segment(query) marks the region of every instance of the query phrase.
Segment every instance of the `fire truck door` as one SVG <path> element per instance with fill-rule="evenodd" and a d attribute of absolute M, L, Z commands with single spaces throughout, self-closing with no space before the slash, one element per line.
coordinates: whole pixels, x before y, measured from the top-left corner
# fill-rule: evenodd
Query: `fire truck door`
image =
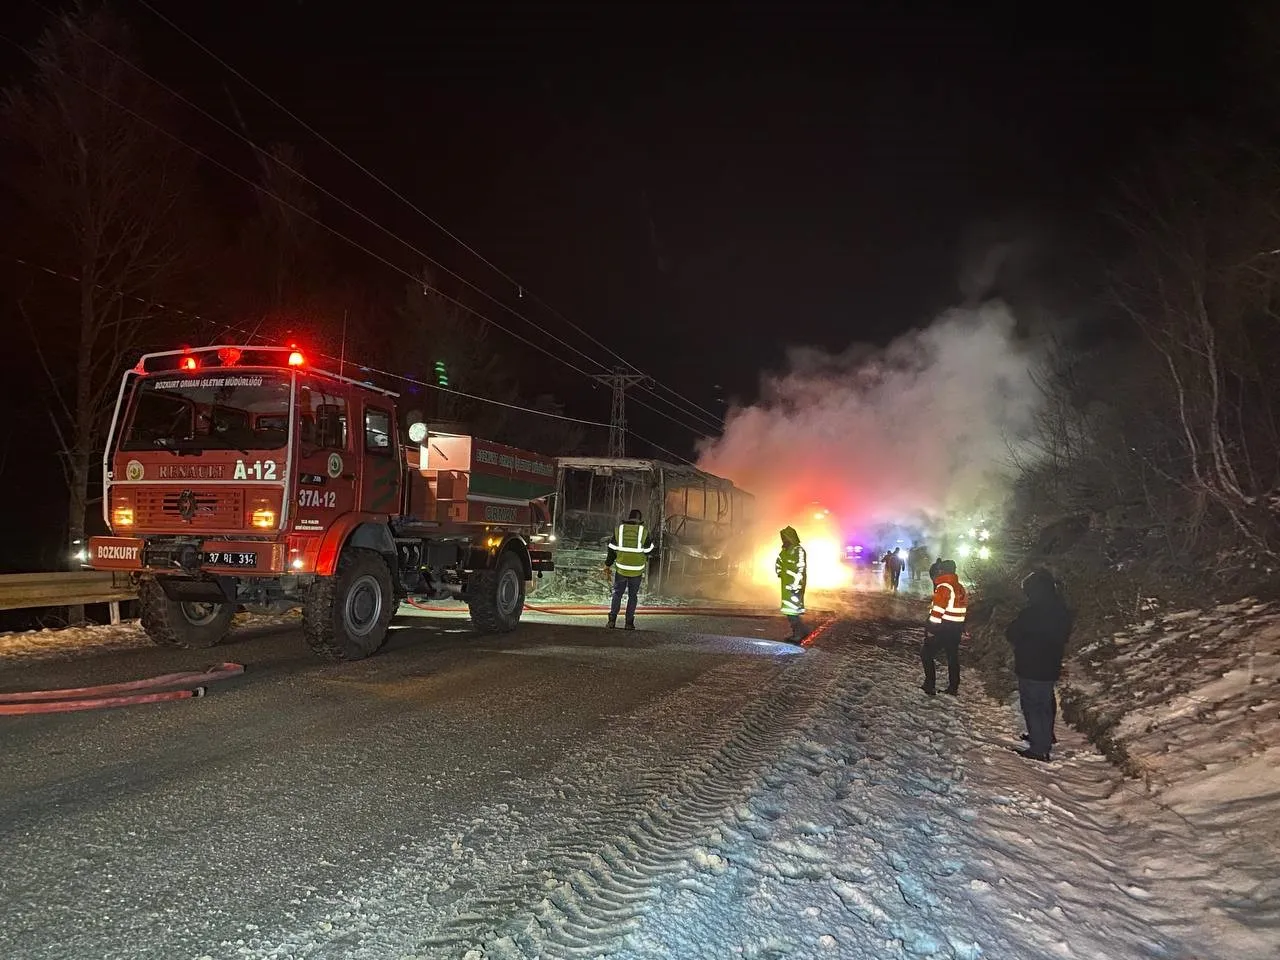
<path fill-rule="evenodd" d="M 359 509 L 365 512 L 390 514 L 397 513 L 400 475 L 399 448 L 396 436 L 394 411 L 389 401 L 367 398 L 362 401 L 363 429 L 359 440 L 363 445 L 359 491 Z"/>
<path fill-rule="evenodd" d="M 325 530 L 338 517 L 357 508 L 358 456 L 353 452 L 352 433 L 349 425 L 347 387 L 317 380 L 300 380 L 298 394 L 297 457 L 293 529 L 298 530 Z"/>

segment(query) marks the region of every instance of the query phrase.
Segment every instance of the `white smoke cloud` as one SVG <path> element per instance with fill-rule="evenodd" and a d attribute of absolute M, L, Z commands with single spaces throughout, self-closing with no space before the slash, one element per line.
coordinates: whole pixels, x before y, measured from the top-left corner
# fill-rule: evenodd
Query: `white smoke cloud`
<path fill-rule="evenodd" d="M 1032 375 L 1037 359 L 1036 346 L 1019 339 L 1012 310 L 995 301 L 974 309 L 956 309 L 945 313 L 926 329 L 906 333 L 882 350 L 856 345 L 838 356 L 810 348 L 791 350 L 787 372 L 766 378 L 759 403 L 730 411 L 724 434 L 701 447 L 699 467 L 732 480 L 757 497 L 757 518 L 766 526 L 788 522 L 815 501 L 835 512 L 846 532 L 886 523 L 929 530 L 940 517 L 976 510 L 998 510 L 1009 486 L 1012 450 L 1024 457 L 1039 399 Z"/>

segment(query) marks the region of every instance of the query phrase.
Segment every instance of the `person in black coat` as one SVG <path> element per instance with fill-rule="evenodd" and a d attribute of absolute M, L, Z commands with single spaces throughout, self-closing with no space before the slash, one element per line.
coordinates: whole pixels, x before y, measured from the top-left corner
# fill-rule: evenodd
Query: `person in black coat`
<path fill-rule="evenodd" d="M 1006 637 L 1013 647 L 1015 673 L 1018 679 L 1020 704 L 1028 730 L 1029 747 L 1018 752 L 1031 759 L 1049 761 L 1057 707 L 1054 685 L 1060 679 L 1065 649 L 1073 624 L 1073 616 L 1061 596 L 1052 574 L 1043 569 L 1035 571 L 1024 579 L 1022 586 L 1028 602 L 1006 629 Z"/>

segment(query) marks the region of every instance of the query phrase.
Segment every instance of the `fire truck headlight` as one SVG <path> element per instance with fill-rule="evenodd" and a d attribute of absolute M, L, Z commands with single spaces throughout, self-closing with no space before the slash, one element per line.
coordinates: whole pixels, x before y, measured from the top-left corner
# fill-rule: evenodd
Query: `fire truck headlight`
<path fill-rule="evenodd" d="M 991 551 L 989 547 L 983 546 L 978 551 L 978 558 L 981 560 L 988 560 L 991 556 Z"/>
<path fill-rule="evenodd" d="M 958 546 L 957 553 L 961 558 L 968 558 L 972 552 L 972 547 L 966 543 Z"/>
<path fill-rule="evenodd" d="M 271 509 L 260 508 L 253 511 L 252 518 L 252 525 L 261 528 L 273 528 L 276 524 L 276 515 L 275 511 Z"/>
<path fill-rule="evenodd" d="M 112 512 L 112 523 L 113 527 L 125 527 L 132 526 L 134 522 L 134 512 L 132 507 L 120 506 L 122 507 L 115 507 Z"/>

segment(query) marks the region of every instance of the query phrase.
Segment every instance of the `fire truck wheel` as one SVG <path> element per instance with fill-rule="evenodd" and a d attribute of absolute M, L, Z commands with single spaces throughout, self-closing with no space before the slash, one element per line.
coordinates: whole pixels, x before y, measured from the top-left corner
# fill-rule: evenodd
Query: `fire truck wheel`
<path fill-rule="evenodd" d="M 348 547 L 341 555 L 334 576 L 318 578 L 312 586 L 303 610 L 305 637 L 313 651 L 327 660 L 359 660 L 376 652 L 384 643 L 395 608 L 390 571 L 384 559 L 375 551 Z"/>
<path fill-rule="evenodd" d="M 509 552 L 500 557 L 495 569 L 476 572 L 471 576 L 466 593 L 472 621 L 483 633 L 507 632 L 516 628 L 522 615 L 525 596 L 525 582 L 522 566 L 518 557 Z"/>
<path fill-rule="evenodd" d="M 155 580 L 141 582 L 139 589 L 142 626 L 149 638 L 157 645 L 196 649 L 212 647 L 222 641 L 229 631 L 237 606 L 231 603 L 183 602 L 169 599 Z"/>

